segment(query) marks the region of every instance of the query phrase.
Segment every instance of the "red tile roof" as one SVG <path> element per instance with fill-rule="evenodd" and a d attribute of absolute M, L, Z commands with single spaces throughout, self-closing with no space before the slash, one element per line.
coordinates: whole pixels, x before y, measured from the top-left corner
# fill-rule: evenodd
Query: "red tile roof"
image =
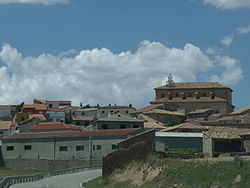
<path fill-rule="evenodd" d="M 63 111 L 63 109 L 57 108 L 59 109 L 50 108 L 46 111 Z"/>
<path fill-rule="evenodd" d="M 23 107 L 23 109 L 29 109 L 42 110 L 46 111 L 47 109 L 47 105 L 41 104 L 24 104 Z"/>
<path fill-rule="evenodd" d="M 31 128 L 31 131 L 42 131 L 49 130 L 47 131 L 60 130 L 77 130 L 79 131 L 80 129 L 81 128 L 73 125 L 61 123 L 39 123 L 37 124 Z"/>
<path fill-rule="evenodd" d="M 12 121 L 0 121 L 0 130 L 6 130 L 10 129 L 11 126 L 15 126 L 16 124 L 16 122 Z"/>
<path fill-rule="evenodd" d="M 35 139 L 54 138 L 65 138 L 74 137 L 72 138 L 80 137 L 99 136 L 103 136 L 122 135 L 131 134 L 137 132 L 139 133 L 142 129 L 136 128 L 131 128 L 129 129 L 117 129 L 105 130 L 101 130 L 81 131 L 77 131 L 57 132 L 46 132 L 22 133 L 14 134 L 10 136 L 3 137 L 2 140 L 6 140 L 25 139 Z"/>
<path fill-rule="evenodd" d="M 41 120 L 46 120 L 45 116 L 42 114 L 31 114 L 30 113 L 29 118 L 37 118 Z"/>

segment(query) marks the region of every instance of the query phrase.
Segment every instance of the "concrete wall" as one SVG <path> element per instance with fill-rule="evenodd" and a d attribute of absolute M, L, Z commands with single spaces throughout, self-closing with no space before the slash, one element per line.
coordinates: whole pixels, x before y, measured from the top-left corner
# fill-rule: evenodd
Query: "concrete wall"
<path fill-rule="evenodd" d="M 212 138 L 211 138 L 204 134 L 203 137 L 203 152 L 206 157 L 213 157 L 214 152 L 214 148 Z"/>
<path fill-rule="evenodd" d="M 46 106 L 47 104 L 48 108 L 52 108 L 58 109 L 59 107 L 59 103 L 61 102 L 57 101 L 46 101 Z M 50 107 L 50 106 L 51 106 L 52 107 Z"/>
<path fill-rule="evenodd" d="M 103 129 L 103 125 L 106 125 L 107 127 L 107 129 L 121 129 L 121 126 L 124 125 L 126 129 L 127 128 L 144 128 L 144 122 L 125 122 L 113 121 L 109 122 L 105 121 L 97 121 L 96 124 L 96 129 Z M 137 127 L 134 127 L 135 126 Z"/>
<path fill-rule="evenodd" d="M 52 122 L 59 122 L 64 123 L 65 121 L 65 112 L 63 111 L 49 111 L 49 110 L 45 113 L 49 114 L 49 121 Z"/>
<path fill-rule="evenodd" d="M 62 169 L 73 168 L 83 166 L 96 165 L 100 165 L 102 164 L 102 160 L 79 160 L 75 159 L 63 160 L 56 160 L 36 159 L 5 159 L 4 163 L 7 168 L 16 169 L 29 170 L 33 169 L 35 170 L 48 171 Z"/>
<path fill-rule="evenodd" d="M 106 108 L 108 109 L 103 108 L 99 108 L 97 111 L 98 118 L 101 118 L 108 117 L 108 116 L 111 112 L 115 113 L 119 113 L 118 112 L 123 115 L 130 116 L 130 112 L 131 113 L 135 111 L 133 108 L 120 108 L 122 109 L 114 108 Z"/>
<path fill-rule="evenodd" d="M 86 138 L 75 140 L 67 140 L 41 139 L 33 141 L 30 140 L 14 141 L 6 143 L 4 141 L 2 144 L 2 151 L 4 159 L 15 158 L 38 159 L 90 159 L 90 158 L 94 159 L 98 159 L 103 157 L 114 150 L 112 149 L 112 145 L 115 145 L 123 139 L 121 138 L 114 138 L 104 139 L 100 138 L 98 139 L 94 139 L 86 137 Z M 32 147 L 31 150 L 24 150 L 25 145 L 29 145 Z M 7 151 L 7 146 L 14 146 L 14 150 Z M 60 151 L 61 146 L 67 147 L 67 151 Z M 84 146 L 84 150 L 77 150 L 76 147 L 79 146 Z M 101 146 L 101 149 L 97 148 Z"/>

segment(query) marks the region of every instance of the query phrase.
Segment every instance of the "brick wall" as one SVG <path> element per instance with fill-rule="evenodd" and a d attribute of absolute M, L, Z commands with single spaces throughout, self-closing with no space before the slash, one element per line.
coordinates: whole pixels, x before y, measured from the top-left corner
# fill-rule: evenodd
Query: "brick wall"
<path fill-rule="evenodd" d="M 117 144 L 117 150 L 109 154 L 105 157 L 103 159 L 103 176 L 106 176 L 112 173 L 115 169 L 119 168 L 123 168 L 126 164 L 134 160 L 144 160 L 148 154 L 155 151 L 155 130 L 150 130 L 139 134 L 126 139 Z"/>

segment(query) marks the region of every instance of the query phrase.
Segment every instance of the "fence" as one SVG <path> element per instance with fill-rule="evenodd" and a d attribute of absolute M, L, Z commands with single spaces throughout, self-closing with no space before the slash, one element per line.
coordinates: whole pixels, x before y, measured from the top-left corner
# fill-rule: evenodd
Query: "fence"
<path fill-rule="evenodd" d="M 16 176 L 12 176 L 4 177 L 4 178 L 0 180 L 0 188 L 7 188 L 12 185 L 15 184 L 29 182 L 36 181 L 40 180 L 44 178 L 44 175 L 41 173 L 37 174 L 29 175 Z M 53 170 L 49 172 L 49 175 L 52 176 L 63 174 L 70 173 L 78 172 L 84 170 L 101 168 L 103 166 L 99 165 L 92 165 L 88 166 L 82 166 L 74 168 L 63 169 L 57 170 Z"/>
<path fill-rule="evenodd" d="M 34 181 L 39 181 L 37 180 L 43 179 L 43 174 L 39 173 L 39 174 L 28 175 L 16 176 L 10 176 L 4 177 L 4 178 L 0 180 L 0 188 L 7 188 L 12 185 L 14 184 L 21 183 L 29 182 Z"/>

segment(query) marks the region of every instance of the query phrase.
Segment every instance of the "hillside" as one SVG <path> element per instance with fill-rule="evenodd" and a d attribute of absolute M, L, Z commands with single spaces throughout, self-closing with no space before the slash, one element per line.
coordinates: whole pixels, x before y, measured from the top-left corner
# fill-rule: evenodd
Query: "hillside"
<path fill-rule="evenodd" d="M 242 158 L 238 157 L 232 158 L 202 159 L 185 160 L 169 159 L 160 159 L 155 156 L 149 156 L 146 162 L 132 162 L 123 169 L 116 170 L 111 176 L 103 178 L 98 178 L 83 185 L 87 188 L 93 188 L 97 187 L 108 188 L 153 188 L 151 187 L 160 188 L 166 188 L 170 187 L 177 188 L 183 187 L 184 188 L 213 188 L 228 187 L 226 188 L 235 187 L 233 188 L 242 187 L 250 187 L 250 161 L 246 158 Z"/>

